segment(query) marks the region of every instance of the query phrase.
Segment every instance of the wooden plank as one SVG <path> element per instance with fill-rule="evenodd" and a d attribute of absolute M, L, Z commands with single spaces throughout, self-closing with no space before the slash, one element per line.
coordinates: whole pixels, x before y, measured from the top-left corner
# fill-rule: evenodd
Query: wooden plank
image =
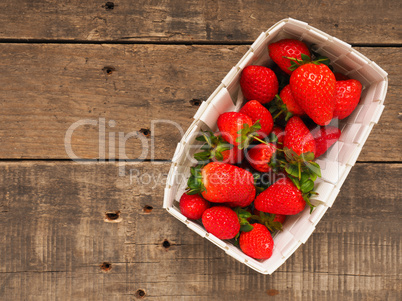
<path fill-rule="evenodd" d="M 193 100 L 206 100 L 227 73 L 247 51 L 247 46 L 220 45 L 206 46 L 160 45 L 98 45 L 44 44 L 1 44 L 0 64 L 4 72 L 0 73 L 0 139 L 1 143 L 0 158 L 15 159 L 25 158 L 34 159 L 69 159 L 65 146 L 66 133 L 71 126 L 78 125 L 72 135 L 72 150 L 79 158 L 124 158 L 124 151 L 129 159 L 139 158 L 143 150 L 142 145 L 149 146 L 146 159 L 170 160 L 181 137 L 181 131 L 185 132 L 192 121 L 193 116 L 198 108 Z M 400 48 L 357 48 L 364 54 L 376 62 L 388 72 L 390 81 L 385 110 L 379 124 L 374 129 L 358 160 L 367 161 L 401 161 L 401 153 L 393 150 L 401 148 L 401 140 L 392 137 L 398 137 L 402 129 L 402 125 L 399 119 L 399 96 L 402 92 L 400 71 L 395 61 L 402 60 Z M 149 137 L 136 133 L 142 129 L 150 129 L 153 128 Z M 156 124 L 155 120 L 166 120 L 170 121 Z M 94 123 L 79 126 L 77 122 Z M 154 142 L 154 154 L 150 151 Z"/>
<path fill-rule="evenodd" d="M 97 163 L 82 165 L 71 162 L 26 162 L 0 162 L 0 190 L 2 206 L 0 225 L 2 232 L 0 247 L 3 263 L 0 267 L 0 297 L 5 300 L 135 300 L 140 288 L 148 300 L 240 300 L 253 295 L 253 300 L 266 300 L 275 293 L 282 300 L 398 300 L 402 290 L 400 268 L 401 191 L 400 178 L 402 164 L 357 164 L 352 170 L 332 208 L 329 209 L 306 244 L 301 246 L 272 276 L 261 275 L 228 256 L 221 250 L 196 234 L 162 209 L 163 185 L 149 180 L 148 175 L 153 179 L 168 172 L 169 164 L 143 163 L 126 165 L 126 170 L 136 170 L 144 185 L 138 185 L 136 177 L 119 177 L 117 164 Z M 121 220 L 117 223 L 103 222 L 106 211 L 120 211 Z M 103 273 L 99 265 L 106 261 L 111 264 L 111 270 Z M 170 241 L 170 248 L 163 247 L 164 240 Z M 147 205 L 154 208 L 143 211 Z"/>
<path fill-rule="evenodd" d="M 142 1 L 134 4 L 129 0 L 109 1 L 110 5 L 105 5 L 107 1 L 40 1 L 20 0 L 2 2 L 0 13 L 0 39 L 21 39 L 111 41 L 125 41 L 212 42 L 250 42 L 256 39 L 258 35 L 282 19 L 290 17 L 301 20 L 349 43 L 401 43 L 400 28 L 402 21 L 399 1 L 386 0 L 376 1 L 360 1 L 346 2 L 337 0 L 309 1 L 303 0 L 296 3 L 285 0 L 277 1 L 257 1 L 249 2 L 224 0 L 216 1 L 204 1 L 196 0 L 186 1 L 185 6 L 181 0 L 163 1 Z"/>

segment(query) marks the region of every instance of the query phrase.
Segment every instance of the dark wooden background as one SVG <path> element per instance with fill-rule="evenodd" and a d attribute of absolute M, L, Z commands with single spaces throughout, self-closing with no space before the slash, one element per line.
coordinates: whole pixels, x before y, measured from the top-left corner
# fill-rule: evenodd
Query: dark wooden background
<path fill-rule="evenodd" d="M 371 300 L 401 300 L 401 188 L 402 184 L 401 125 L 401 2 L 389 0 L 349 1 L 326 0 L 320 1 L 259 1 L 199 0 L 141 1 L 119 0 L 112 2 L 92 0 L 3 0 L 0 4 L 0 256 L 0 300 L 8 300 Z M 174 121 L 186 130 L 201 101 L 206 100 L 232 66 L 236 64 L 259 34 L 286 16 L 299 19 L 349 43 L 389 73 L 389 87 L 383 115 L 374 129 L 332 208 L 328 210 L 311 237 L 273 275 L 261 275 L 226 255 L 219 249 L 187 228 L 162 208 L 164 181 L 180 134 L 176 127 L 165 123 L 152 127 L 152 120 L 162 119 Z M 157 149 L 142 162 L 118 163 L 118 133 L 141 135 L 149 143 L 153 138 Z M 78 127 L 72 138 L 72 150 L 85 161 L 73 162 L 66 152 L 64 140 L 68 128 L 79 120 L 93 120 L 99 124 Z M 141 139 L 133 137 L 127 140 L 125 151 L 130 160 L 141 155 Z M 133 175 L 149 175 L 150 184 L 139 185 L 129 173 L 130 168 Z M 100 124 L 106 122 L 104 134 L 99 135 Z M 109 152 L 109 144 L 116 154 Z"/>

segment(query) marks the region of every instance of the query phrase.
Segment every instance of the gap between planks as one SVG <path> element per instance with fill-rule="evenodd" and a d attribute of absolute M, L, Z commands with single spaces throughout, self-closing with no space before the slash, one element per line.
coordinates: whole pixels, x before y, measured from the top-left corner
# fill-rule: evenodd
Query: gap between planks
<path fill-rule="evenodd" d="M 130 45 L 137 44 L 142 45 L 146 44 L 153 45 L 178 45 L 193 46 L 191 45 L 200 46 L 218 45 L 227 46 L 247 46 L 252 44 L 255 40 L 239 41 L 206 41 L 202 40 L 194 41 L 146 41 L 124 40 L 101 40 L 97 41 L 93 40 L 79 40 L 57 39 L 54 40 L 50 39 L 49 40 L 43 39 L 0 39 L 0 44 L 74 44 L 97 45 L 103 44 L 122 45 L 128 44 Z M 381 48 L 402 47 L 402 43 L 349 43 L 353 47 L 366 47 Z M 134 37 L 121 38 L 123 39 L 132 38 L 134 39 Z"/>
<path fill-rule="evenodd" d="M 133 159 L 123 160 L 115 159 L 117 160 L 110 160 L 88 159 L 83 159 L 75 161 L 70 159 L 39 159 L 41 158 L 35 159 L 20 159 L 0 158 L 0 164 L 5 163 L 54 163 L 58 162 L 65 163 L 70 163 L 81 164 L 79 163 L 88 164 L 112 164 L 117 165 L 121 163 L 131 163 L 135 164 L 142 163 L 153 163 L 160 164 L 164 163 L 171 164 L 173 161 L 166 159 L 156 159 L 152 160 L 148 159 L 142 160 L 137 160 Z M 357 160 L 355 164 L 402 164 L 402 161 L 361 161 Z"/>

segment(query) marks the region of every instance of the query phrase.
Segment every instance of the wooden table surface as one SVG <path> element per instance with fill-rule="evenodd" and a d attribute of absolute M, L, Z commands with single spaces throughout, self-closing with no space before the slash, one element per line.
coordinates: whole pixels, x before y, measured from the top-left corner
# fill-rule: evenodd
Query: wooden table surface
<path fill-rule="evenodd" d="M 329 0 L 315 1 L 211 1 L 189 0 L 152 1 L 4 0 L 0 2 L 0 143 L 0 243 L 0 300 L 344 300 L 401 300 L 401 178 L 402 174 L 400 97 L 402 78 L 401 74 L 402 18 L 401 2 L 390 0 L 346 1 Z M 389 86 L 382 117 L 372 132 L 334 205 L 327 212 L 310 238 L 273 275 L 261 275 L 228 256 L 220 249 L 191 231 L 162 208 L 164 183 L 176 145 L 182 136 L 176 125 L 186 130 L 201 101 L 206 100 L 232 66 L 236 64 L 259 34 L 287 16 L 299 19 L 350 44 L 389 73 Z M 141 160 L 142 145 L 152 145 L 156 146 Z M 83 160 L 78 162 L 71 160 L 72 153 Z M 70 133 L 72 143 L 65 146 Z M 155 120 L 172 121 L 157 124 Z"/>

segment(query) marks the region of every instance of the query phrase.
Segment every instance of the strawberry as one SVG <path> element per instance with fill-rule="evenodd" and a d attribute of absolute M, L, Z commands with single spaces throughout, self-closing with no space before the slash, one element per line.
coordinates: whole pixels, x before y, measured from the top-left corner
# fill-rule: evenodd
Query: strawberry
<path fill-rule="evenodd" d="M 350 79 L 348 80 L 336 81 L 335 98 L 335 108 L 333 114 L 333 116 L 339 119 L 343 119 L 350 115 L 356 107 L 359 102 L 362 90 L 362 86 L 360 82 L 354 79 Z"/>
<path fill-rule="evenodd" d="M 332 126 L 327 126 L 325 127 L 318 127 L 312 130 L 311 133 L 315 141 L 316 147 L 315 157 L 317 158 L 319 157 L 326 152 L 328 148 L 334 144 L 339 138 L 341 134 L 341 130 L 336 127 Z"/>
<path fill-rule="evenodd" d="M 283 102 L 286 106 L 287 111 L 295 115 L 301 116 L 305 114 L 303 110 L 299 105 L 294 98 L 292 94 L 290 85 L 286 85 L 281 91 L 279 95 L 279 96 Z"/>
<path fill-rule="evenodd" d="M 235 146 L 236 146 L 240 149 L 247 147 L 250 142 L 254 137 L 258 135 L 257 132 L 261 127 L 259 123 L 253 124 L 251 117 L 241 113 L 237 112 L 225 112 L 218 117 L 217 124 L 221 135 L 224 140 Z"/>
<path fill-rule="evenodd" d="M 201 148 L 202 152 L 194 153 L 194 158 L 200 162 L 198 163 L 208 163 L 209 160 L 232 164 L 240 163 L 243 161 L 244 153 L 243 151 L 238 149 L 238 147 L 232 145 L 226 142 L 219 133 L 214 133 L 206 131 L 196 138 L 197 141 L 205 142 Z"/>
<path fill-rule="evenodd" d="M 268 47 L 269 55 L 274 62 L 285 72 L 290 75 L 293 71 L 288 68 L 291 67 L 291 61 L 289 58 L 301 59 L 303 54 L 311 58 L 309 49 L 304 43 L 298 40 L 290 39 L 283 39 L 277 42 L 271 43 Z"/>
<path fill-rule="evenodd" d="M 305 114 L 304 112 L 294 98 L 291 91 L 290 85 L 288 83 L 281 91 L 279 95 L 276 95 L 275 99 L 269 109 L 270 112 L 274 115 L 273 119 L 275 120 L 283 114 L 285 115 L 284 119 L 288 122 L 288 119 L 294 115 L 301 116 Z"/>
<path fill-rule="evenodd" d="M 275 214 L 292 215 L 296 214 L 300 212 L 305 208 L 306 202 L 304 198 L 302 193 L 289 178 L 282 178 L 273 184 L 264 191 L 258 195 L 254 202 L 255 208 L 260 211 Z"/>
<path fill-rule="evenodd" d="M 291 74 L 290 81 L 290 85 L 293 97 L 309 117 L 318 125 L 325 125 L 329 123 L 333 117 L 333 113 L 335 106 L 335 101 L 334 99 L 336 82 L 335 77 L 331 70 L 326 65 L 316 62 L 310 62 L 300 66 Z"/>
<path fill-rule="evenodd" d="M 271 257 L 273 251 L 274 243 L 272 236 L 268 229 L 262 224 L 254 223 L 256 224 L 252 224 L 253 228 L 250 232 L 241 232 L 239 239 L 239 245 L 241 250 L 247 255 L 253 258 L 258 259 L 267 259 Z"/>
<path fill-rule="evenodd" d="M 299 117 L 293 116 L 287 123 L 285 128 L 284 147 L 292 150 L 299 156 L 306 153 L 312 152 L 314 155 L 315 151 L 315 142 L 308 128 Z"/>
<path fill-rule="evenodd" d="M 273 127 L 273 119 L 271 114 L 268 109 L 267 109 L 259 102 L 255 100 L 251 100 L 246 103 L 240 110 L 239 112 L 248 116 L 251 118 L 253 123 L 256 123 L 258 120 L 261 128 L 257 133 L 260 135 L 257 137 L 261 139 L 266 137 L 271 131 Z"/>
<path fill-rule="evenodd" d="M 247 157 L 247 159 L 252 167 L 256 170 L 262 172 L 267 172 L 271 170 L 271 166 L 270 165 L 272 156 L 275 154 L 276 150 L 275 146 L 273 144 L 269 143 L 267 144 L 259 144 L 255 146 L 248 150 Z"/>
<path fill-rule="evenodd" d="M 239 167 L 225 163 L 215 162 L 211 162 L 201 168 L 192 167 L 191 172 L 192 176 L 188 179 L 189 194 L 201 193 L 206 200 L 217 203 L 234 203 L 240 206 L 248 206 L 253 201 L 256 191 L 255 191 L 253 175 L 248 171 Z"/>
<path fill-rule="evenodd" d="M 313 194 L 314 182 L 317 178 L 321 176 L 320 166 L 314 161 L 316 150 L 315 140 L 309 130 L 300 118 L 301 117 L 293 116 L 288 122 L 285 128 L 284 149 L 285 158 L 287 163 L 282 163 L 282 167 L 286 172 L 290 180 L 295 184 L 297 189 L 299 189 L 303 192 L 305 201 L 306 200 L 312 211 L 314 207 L 309 200 L 310 195 Z"/>
<path fill-rule="evenodd" d="M 275 96 L 278 92 L 278 80 L 276 74 L 270 69 L 266 67 L 262 66 L 251 65 L 244 68 L 241 75 L 240 82 L 241 89 L 245 98 L 248 100 L 256 100 L 263 104 L 270 102 Z"/>
<path fill-rule="evenodd" d="M 205 227 L 206 231 L 214 235 L 220 239 L 231 239 L 235 237 L 240 230 L 240 224 L 239 219 L 235 211 L 227 207 L 223 206 L 216 206 L 205 210 L 202 216 L 202 223 Z"/>
<path fill-rule="evenodd" d="M 210 207 L 210 206 L 209 202 L 202 198 L 201 196 L 197 195 L 189 195 L 185 193 L 181 196 L 180 201 L 180 210 L 182 214 L 186 217 L 190 219 L 196 220 L 201 218 L 204 211 Z"/>

